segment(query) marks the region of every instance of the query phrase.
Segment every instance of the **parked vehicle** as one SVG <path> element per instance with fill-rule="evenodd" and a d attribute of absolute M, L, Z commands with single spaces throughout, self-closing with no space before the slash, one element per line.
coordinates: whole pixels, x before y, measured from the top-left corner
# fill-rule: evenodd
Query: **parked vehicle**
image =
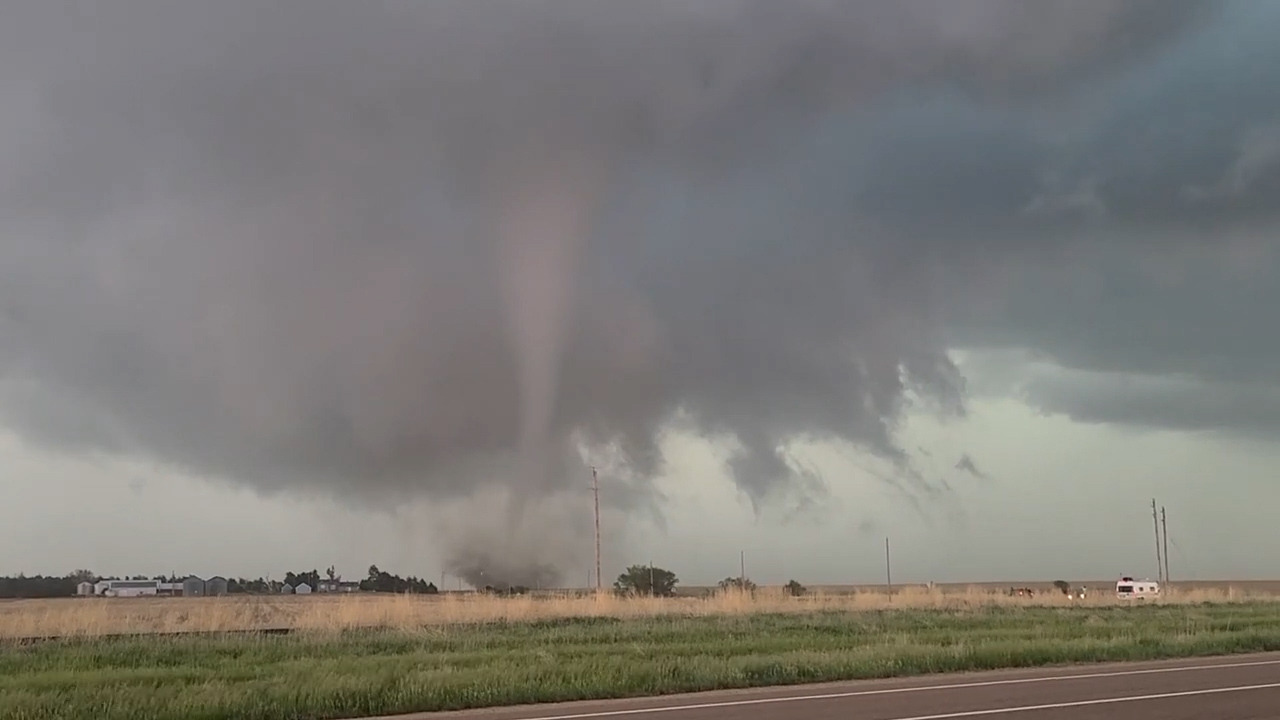
<path fill-rule="evenodd" d="M 1124 576 L 1116 584 L 1116 596 L 1120 599 L 1130 599 L 1143 600 L 1149 598 L 1160 597 L 1160 587 L 1158 582 L 1146 579 L 1142 580 L 1136 580 L 1132 577 Z"/>

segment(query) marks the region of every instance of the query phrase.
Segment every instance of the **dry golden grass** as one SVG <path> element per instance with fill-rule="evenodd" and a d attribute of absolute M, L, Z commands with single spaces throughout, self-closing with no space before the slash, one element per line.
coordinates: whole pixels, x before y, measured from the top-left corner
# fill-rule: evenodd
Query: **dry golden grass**
<path fill-rule="evenodd" d="M 897 588 L 892 596 L 879 589 L 836 593 L 819 590 L 800 597 L 790 597 L 777 587 L 760 588 L 753 594 L 720 591 L 704 597 L 630 598 L 606 594 L 599 596 L 566 593 L 506 598 L 471 594 L 446 594 L 438 596 L 388 595 L 246 596 L 215 598 L 139 598 L 127 599 L 75 598 L 0 602 L 0 637 L 9 638 L 267 629 L 330 630 L 371 627 L 402 629 L 499 621 L 515 622 L 584 617 L 641 618 L 659 616 L 880 610 L 894 608 L 931 609 L 975 609 L 992 606 L 1106 606 L 1126 603 L 1107 591 L 1095 591 L 1086 599 L 1071 599 L 1053 590 L 1030 597 L 1009 597 L 1003 589 L 976 585 L 968 586 Z M 1233 585 L 1178 588 L 1155 602 L 1166 604 L 1220 603 L 1268 600 L 1280 602 L 1280 594 Z"/>

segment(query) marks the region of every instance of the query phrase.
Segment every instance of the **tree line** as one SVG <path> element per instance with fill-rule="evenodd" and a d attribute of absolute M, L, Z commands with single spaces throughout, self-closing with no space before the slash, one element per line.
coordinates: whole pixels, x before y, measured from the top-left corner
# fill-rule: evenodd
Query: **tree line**
<path fill-rule="evenodd" d="M 102 576 L 81 568 L 65 576 L 19 575 L 12 577 L 0 577 L 0 598 L 48 598 L 75 595 L 79 583 L 106 580 L 153 580 L 180 584 L 187 576 L 171 575 Z M 679 580 L 673 571 L 650 565 L 631 565 L 613 582 L 613 591 L 619 594 L 669 597 L 674 595 Z M 335 583 L 343 581 L 332 565 L 322 573 L 316 569 L 301 572 L 289 571 L 281 579 L 228 577 L 228 594 L 279 594 L 286 584 L 293 588 L 304 582 L 314 590 L 324 578 Z M 356 581 L 360 592 L 436 594 L 440 591 L 434 583 L 415 576 L 401 577 L 371 565 L 365 576 Z M 717 583 L 720 589 L 753 592 L 757 585 L 747 577 L 728 577 Z M 790 595 L 803 595 L 806 591 L 803 585 L 792 579 L 783 589 Z M 523 594 L 528 588 L 511 588 L 501 594 Z M 493 588 L 483 588 L 482 592 L 498 593 Z"/>
<path fill-rule="evenodd" d="M 613 585 L 614 591 L 619 594 L 662 597 L 670 597 L 674 595 L 678 579 L 674 572 L 651 565 L 632 565 L 619 575 Z M 754 592 L 757 588 L 756 584 L 747 577 L 726 577 L 718 583 L 719 590 L 736 590 L 746 592 Z M 806 590 L 803 585 L 793 579 L 784 586 L 784 592 L 793 596 L 805 595 Z"/>
<path fill-rule="evenodd" d="M 32 599 L 74 596 L 81 581 L 95 583 L 102 580 L 152 580 L 171 583 L 180 583 L 187 577 L 174 574 L 160 575 L 103 576 L 88 570 L 80 569 L 63 576 L 27 575 L 20 573 L 15 576 L 0 576 L 0 599 L 28 598 Z M 279 594 L 286 583 L 293 588 L 304 582 L 314 590 L 323 578 L 319 570 L 299 572 L 288 571 L 282 579 L 228 577 L 228 594 Z M 415 576 L 402 577 L 382 570 L 372 564 L 366 576 L 358 580 L 358 590 L 365 592 L 436 594 L 440 591 L 435 584 Z M 323 577 L 333 582 L 342 582 L 332 565 L 324 572 Z"/>

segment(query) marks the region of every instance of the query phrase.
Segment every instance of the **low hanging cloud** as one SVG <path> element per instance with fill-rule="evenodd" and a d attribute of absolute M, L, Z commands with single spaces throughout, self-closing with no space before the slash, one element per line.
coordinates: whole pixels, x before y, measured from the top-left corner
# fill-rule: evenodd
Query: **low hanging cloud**
<path fill-rule="evenodd" d="M 1023 117 L 1158 56 L 1209 26 L 1219 14 L 1214 3 L 1104 0 L 903 0 L 857 3 L 709 0 L 700 3 L 452 0 L 418 3 L 317 0 L 77 3 L 48 1 L 6 8 L 0 27 L 0 370 L 0 409 L 11 429 L 48 446 L 150 457 L 269 492 L 327 493 L 384 508 L 414 497 L 469 504 L 491 494 L 490 515 L 448 533 L 454 571 L 477 583 L 503 564 L 504 581 L 534 585 L 501 557 L 515 547 L 546 546 L 548 568 L 577 561 L 583 524 L 566 519 L 550 497 L 581 497 L 585 460 L 616 467 L 606 503 L 653 510 L 663 430 L 676 427 L 738 443 L 728 468 L 756 506 L 815 478 L 787 461 L 786 445 L 797 438 L 847 442 L 899 464 L 903 478 L 917 477 L 895 435 L 910 396 L 941 413 L 965 413 L 964 381 L 945 350 L 956 307 L 981 308 L 1011 262 L 1050 262 L 1073 246 L 1072 228 L 1051 213 L 1019 213 L 1046 192 L 1033 182 L 1064 153 Z M 1078 185 L 1122 224 L 1136 217 L 1104 181 Z M 1002 338 L 1001 330 L 970 324 L 966 338 Z M 538 584 L 555 573 L 527 559 Z"/>
<path fill-rule="evenodd" d="M 971 455 L 964 452 L 954 466 L 954 469 L 967 473 L 972 476 L 984 480 L 989 480 L 990 476 L 980 469 Z"/>

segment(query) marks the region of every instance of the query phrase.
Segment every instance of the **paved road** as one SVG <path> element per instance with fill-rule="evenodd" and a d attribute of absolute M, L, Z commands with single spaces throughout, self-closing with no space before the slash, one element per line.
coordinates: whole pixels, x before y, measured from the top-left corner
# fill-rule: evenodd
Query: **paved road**
<path fill-rule="evenodd" d="M 1280 653 L 1178 661 L 1095 665 L 1064 668 L 971 673 L 902 679 L 703 693 L 632 700 L 573 703 L 400 716 L 397 720 L 945 720 L 965 718 L 1013 718 L 1017 720 L 1095 720 L 1118 718 L 1133 720 L 1273 720 L 1280 717 Z"/>

